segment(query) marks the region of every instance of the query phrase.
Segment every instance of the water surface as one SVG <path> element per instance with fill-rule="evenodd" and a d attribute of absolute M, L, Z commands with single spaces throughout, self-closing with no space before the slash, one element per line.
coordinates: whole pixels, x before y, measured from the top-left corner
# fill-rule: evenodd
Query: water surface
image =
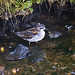
<path fill-rule="evenodd" d="M 9 34 L 8 32 L 7 35 L 9 36 L 4 37 L 0 37 L 0 49 L 1 47 L 0 52 L 0 66 L 4 66 L 5 67 L 4 71 L 5 75 L 74 75 L 75 73 L 75 28 L 74 28 L 68 32 L 66 28 L 65 27 L 66 23 L 68 24 L 70 22 L 71 25 L 75 25 L 74 19 L 70 20 L 71 21 L 65 21 L 61 19 L 59 24 L 56 24 L 56 18 L 52 17 L 53 16 L 48 17 L 47 15 L 42 15 L 41 17 L 41 21 L 38 22 L 40 22 L 46 25 L 46 26 L 50 31 L 54 31 L 61 32 L 62 34 L 62 36 L 60 36 L 57 38 L 51 38 L 48 36 L 48 32 L 46 30 L 46 35 L 44 39 L 37 43 L 32 43 L 29 45 L 27 41 L 25 41 L 21 38 L 17 37 L 14 33 Z M 9 61 L 4 59 L 6 54 L 15 50 L 15 49 L 19 44 L 23 44 L 21 45 L 28 47 L 29 51 L 31 51 L 32 54 L 24 58 L 19 60 L 15 60 L 13 61 L 9 60 Z M 63 19 L 65 19 L 64 17 Z"/>

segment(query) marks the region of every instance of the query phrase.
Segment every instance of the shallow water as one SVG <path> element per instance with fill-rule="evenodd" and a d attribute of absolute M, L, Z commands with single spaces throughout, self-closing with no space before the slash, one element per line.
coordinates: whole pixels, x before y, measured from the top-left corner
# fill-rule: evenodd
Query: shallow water
<path fill-rule="evenodd" d="M 59 24 L 54 23 L 56 20 L 57 19 L 50 16 L 48 19 L 47 17 L 49 16 L 45 15 L 42 15 L 41 17 L 41 21 L 38 21 L 46 25 L 47 28 L 51 31 L 55 31 L 62 32 L 62 36 L 60 36 L 57 38 L 51 38 L 48 36 L 48 32 L 46 32 L 46 35 L 44 39 L 37 43 L 32 43 L 29 45 L 27 41 L 25 41 L 22 39 L 18 37 L 13 33 L 9 34 L 10 33 L 6 34 L 9 36 L 4 37 L 0 37 L 0 66 L 4 66 L 5 67 L 4 71 L 5 75 L 74 75 L 75 73 L 75 28 L 71 29 L 73 30 L 67 31 L 66 27 L 65 29 L 65 24 L 66 23 L 70 22 L 71 25 L 75 25 L 75 22 L 72 21 L 75 19 L 68 21 L 67 22 L 66 20 L 64 24 L 63 21 L 64 23 L 64 20 L 61 20 Z M 27 47 L 28 47 L 28 48 L 32 53 L 31 55 L 20 60 L 10 61 L 9 59 L 9 61 L 4 59 L 6 54 L 10 52 L 14 51 L 18 44 L 21 44 Z M 62 23 L 63 23 L 62 25 L 61 23 Z"/>

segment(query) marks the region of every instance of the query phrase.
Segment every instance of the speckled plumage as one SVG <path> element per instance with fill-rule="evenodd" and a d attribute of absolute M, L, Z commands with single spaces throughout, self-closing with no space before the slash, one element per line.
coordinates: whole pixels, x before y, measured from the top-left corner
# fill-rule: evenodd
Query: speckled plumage
<path fill-rule="evenodd" d="M 25 40 L 29 41 L 30 42 L 37 42 L 43 39 L 45 35 L 45 31 L 44 30 L 46 29 L 44 25 L 38 25 L 37 28 L 32 28 L 28 29 L 25 31 L 16 32 L 15 34 L 20 37 L 24 39 Z"/>

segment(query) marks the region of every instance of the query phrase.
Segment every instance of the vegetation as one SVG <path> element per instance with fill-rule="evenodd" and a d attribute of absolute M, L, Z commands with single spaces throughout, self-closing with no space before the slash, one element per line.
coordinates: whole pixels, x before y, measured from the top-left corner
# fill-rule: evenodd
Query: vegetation
<path fill-rule="evenodd" d="M 23 12 L 24 14 L 27 14 L 33 11 L 33 8 L 32 5 L 33 3 L 38 3 L 39 4 L 40 3 L 46 2 L 46 0 L 0 0 L 0 17 L 2 17 L 2 15 L 3 13 L 9 13 L 5 15 L 5 19 L 8 19 L 9 17 L 12 17 L 12 15 L 17 15 L 18 13 L 22 13 Z M 69 2 L 69 0 L 60 0 L 60 1 L 59 0 L 47 0 L 50 6 L 51 7 L 53 3 L 56 1 L 59 3 L 60 6 L 64 6 L 66 4 L 66 2 Z M 70 0 L 71 5 L 73 3 L 75 4 L 75 0 Z M 9 15 L 9 16 L 8 15 Z M 8 16 L 8 17 L 7 17 Z"/>
<path fill-rule="evenodd" d="M 17 24 L 17 19 L 15 24 L 14 24 L 12 18 L 14 17 L 16 20 L 16 16 L 19 15 L 24 15 L 24 16 L 30 13 L 32 13 L 33 10 L 32 5 L 34 3 L 38 3 L 42 0 L 0 0 L 0 16 L 4 21 L 5 22 L 3 26 L 3 32 L 2 30 L 3 34 L 5 31 L 6 23 L 9 19 L 10 17 L 11 19 L 11 21 L 14 27 L 16 26 L 14 25 Z"/>
<path fill-rule="evenodd" d="M 23 19 L 27 14 L 33 13 L 32 12 L 34 11 L 33 6 L 33 4 L 42 4 L 44 2 L 46 6 L 49 10 L 50 11 L 52 5 L 54 5 L 52 4 L 56 2 L 59 3 L 55 6 L 57 6 L 57 10 L 58 9 L 65 6 L 67 2 L 70 2 L 72 4 L 70 5 L 75 4 L 75 0 L 69 0 L 71 1 L 67 0 L 0 0 L 0 18 L 2 18 L 3 19 L 5 24 L 3 26 L 3 32 L 2 30 L 3 34 L 5 31 L 6 23 L 11 17 L 12 26 L 14 26 L 17 30 L 16 25 L 17 23 L 18 25 L 18 23 L 17 19 L 15 24 L 14 25 L 12 18 L 14 17 L 16 20 L 16 16 L 19 15 L 24 15 Z M 49 9 L 47 5 L 50 4 L 49 5 Z M 48 1 L 48 4 L 47 3 Z M 11 28 L 12 28 L 12 27 L 11 26 Z"/>

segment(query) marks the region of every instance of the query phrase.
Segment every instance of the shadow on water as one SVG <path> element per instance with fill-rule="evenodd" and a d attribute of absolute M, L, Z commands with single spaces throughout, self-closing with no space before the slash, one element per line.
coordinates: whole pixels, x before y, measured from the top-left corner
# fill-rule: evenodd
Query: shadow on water
<path fill-rule="evenodd" d="M 3 70 L 4 70 L 5 75 L 15 75 L 13 74 L 18 75 L 74 75 L 75 73 L 75 27 L 69 31 L 66 29 L 65 25 L 68 24 L 72 25 L 74 26 L 75 24 L 74 19 L 70 20 L 70 17 L 68 21 L 65 16 L 60 19 L 60 21 L 57 25 L 56 22 L 56 18 L 55 18 L 52 16 L 43 15 L 42 14 L 41 19 L 39 22 L 46 25 L 47 28 L 53 33 L 54 33 L 54 34 L 53 38 L 50 38 L 51 36 L 50 37 L 47 31 L 45 38 L 39 42 L 37 43 L 31 43 L 30 46 L 28 42 L 23 40 L 23 39 L 18 37 L 14 34 L 11 33 L 11 34 L 8 33 L 6 37 L 0 37 L 0 67 L 1 69 L 0 68 L 0 73 L 3 73 L 2 69 Z M 61 36 L 54 36 L 56 35 L 60 35 Z M 1 67 L 2 65 L 4 67 Z M 9 57 L 9 61 L 8 59 Z M 13 57 L 13 61 L 12 59 Z M 63 23 L 64 22 L 66 23 Z M 60 34 L 61 32 L 61 35 Z"/>

